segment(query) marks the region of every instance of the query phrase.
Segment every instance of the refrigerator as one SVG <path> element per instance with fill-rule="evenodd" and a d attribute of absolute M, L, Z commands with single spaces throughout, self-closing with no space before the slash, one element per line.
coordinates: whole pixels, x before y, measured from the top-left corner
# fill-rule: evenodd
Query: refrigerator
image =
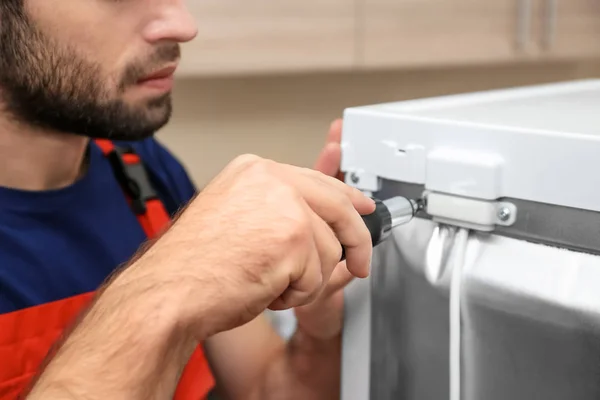
<path fill-rule="evenodd" d="M 598 400 L 600 394 L 600 80 L 580 80 L 346 108 L 342 136 L 342 166 L 346 183 L 380 199 L 402 196 L 424 200 L 425 208 L 410 223 L 394 228 L 389 238 L 374 249 L 370 277 L 352 282 L 345 290 L 341 388 L 341 400 Z"/>

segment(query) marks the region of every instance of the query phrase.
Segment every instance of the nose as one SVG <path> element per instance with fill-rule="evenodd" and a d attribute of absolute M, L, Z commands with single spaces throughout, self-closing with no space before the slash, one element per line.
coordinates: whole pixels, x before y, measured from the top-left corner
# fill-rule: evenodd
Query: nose
<path fill-rule="evenodd" d="M 163 41 L 186 42 L 193 40 L 196 36 L 198 32 L 197 23 L 185 4 L 185 0 L 177 0 L 175 1 L 169 1 L 167 5 L 163 6 L 156 16 L 146 27 L 144 31 L 145 40 L 151 43 Z"/>

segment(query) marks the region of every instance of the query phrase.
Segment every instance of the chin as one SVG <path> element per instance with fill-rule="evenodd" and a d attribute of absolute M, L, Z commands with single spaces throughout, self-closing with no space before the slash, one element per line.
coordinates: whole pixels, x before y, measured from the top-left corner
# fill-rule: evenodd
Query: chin
<path fill-rule="evenodd" d="M 160 96 L 162 97 L 155 97 L 148 99 L 124 102 L 128 111 L 131 115 L 135 115 L 151 123 L 160 123 L 160 122 L 170 118 L 172 111 L 172 106 L 170 97 Z"/>
<path fill-rule="evenodd" d="M 152 109 L 148 111 L 148 120 L 152 125 L 161 127 L 165 125 L 170 121 L 171 115 L 171 108 Z"/>

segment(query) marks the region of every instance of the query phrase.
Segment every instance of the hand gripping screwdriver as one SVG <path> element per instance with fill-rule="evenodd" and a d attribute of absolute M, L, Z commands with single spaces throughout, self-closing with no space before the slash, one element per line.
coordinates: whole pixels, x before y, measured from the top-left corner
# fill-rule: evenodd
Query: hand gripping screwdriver
<path fill-rule="evenodd" d="M 399 196 L 384 200 L 373 199 L 376 204 L 376 208 L 374 212 L 370 214 L 361 216 L 371 235 L 372 243 L 373 247 L 386 240 L 389 236 L 393 228 L 402 225 L 411 221 L 420 210 L 422 210 L 424 205 L 421 199 L 415 200 Z M 345 249 L 342 245 L 342 254 L 341 261 L 345 260 Z"/>

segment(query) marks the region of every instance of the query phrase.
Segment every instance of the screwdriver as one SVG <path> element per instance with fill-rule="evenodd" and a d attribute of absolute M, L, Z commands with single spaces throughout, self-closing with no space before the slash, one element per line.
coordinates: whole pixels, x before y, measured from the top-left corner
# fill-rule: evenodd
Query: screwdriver
<path fill-rule="evenodd" d="M 371 235 L 372 243 L 373 247 L 386 240 L 389 236 L 393 228 L 409 222 L 413 219 L 418 212 L 424 208 L 423 200 L 419 199 L 415 200 L 400 196 L 396 196 L 385 200 L 373 199 L 376 205 L 376 209 L 372 214 L 364 215 L 362 217 Z M 340 261 L 345 260 L 345 249 L 342 245 L 342 256 Z"/>

